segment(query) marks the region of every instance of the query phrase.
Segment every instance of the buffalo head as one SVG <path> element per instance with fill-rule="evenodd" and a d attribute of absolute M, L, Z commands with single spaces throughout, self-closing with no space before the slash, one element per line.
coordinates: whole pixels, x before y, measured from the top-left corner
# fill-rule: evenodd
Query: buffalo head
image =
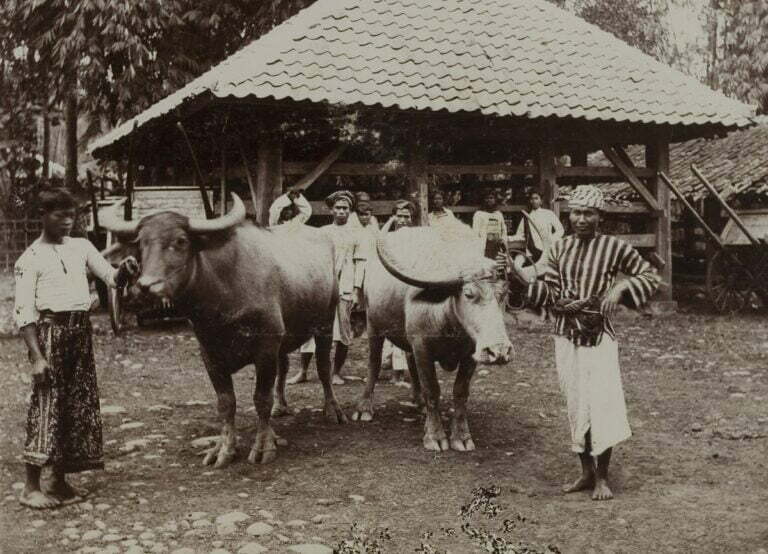
<path fill-rule="evenodd" d="M 195 244 L 198 236 L 227 230 L 239 225 L 245 218 L 245 208 L 238 195 L 232 194 L 233 206 L 227 214 L 211 220 L 192 219 L 171 211 L 164 211 L 145 216 L 140 221 L 126 221 L 120 214 L 121 204 L 116 205 L 102 215 L 102 226 L 125 240 L 133 240 L 141 261 L 141 273 L 136 284 L 140 292 L 171 300 L 186 284 L 190 277 L 192 260 L 196 252 Z"/>
<path fill-rule="evenodd" d="M 405 283 L 429 292 L 429 296 L 448 303 L 448 315 L 453 321 L 439 321 L 442 313 L 436 305 L 433 320 L 437 327 L 447 328 L 457 323 L 475 344 L 473 357 L 477 362 L 487 364 L 503 364 L 510 360 L 513 349 L 507 335 L 502 312 L 496 297 L 496 287 L 502 286 L 494 277 L 495 263 L 475 253 L 480 251 L 476 239 L 468 240 L 465 235 L 449 241 L 438 232 L 428 228 L 402 229 L 377 240 L 377 253 L 384 267 L 394 276 Z M 425 332 L 439 332 L 438 329 L 425 329 Z"/>

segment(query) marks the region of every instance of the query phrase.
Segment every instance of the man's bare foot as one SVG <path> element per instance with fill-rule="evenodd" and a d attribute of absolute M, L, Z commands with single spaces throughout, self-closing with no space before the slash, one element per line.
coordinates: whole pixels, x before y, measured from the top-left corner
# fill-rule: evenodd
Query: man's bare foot
<path fill-rule="evenodd" d="M 300 371 L 299 373 L 290 378 L 286 381 L 287 384 L 292 385 L 302 383 L 308 381 L 306 372 Z"/>
<path fill-rule="evenodd" d="M 51 509 L 57 507 L 61 504 L 59 500 L 48 496 L 39 490 L 31 491 L 24 490 L 19 498 L 19 502 L 24 506 L 34 509 Z"/>
<path fill-rule="evenodd" d="M 75 488 L 65 480 L 54 481 L 50 486 L 45 489 L 45 494 L 57 500 L 62 504 L 70 501 L 83 499 L 88 495 L 87 491 Z"/>
<path fill-rule="evenodd" d="M 578 479 L 572 483 L 562 487 L 563 492 L 567 494 L 580 491 L 587 490 L 593 487 L 595 483 L 594 475 L 590 474 L 584 474 Z"/>
<path fill-rule="evenodd" d="M 613 494 L 607 484 L 606 480 L 602 479 L 597 479 L 594 488 L 591 498 L 596 501 L 613 499 Z"/>
<path fill-rule="evenodd" d="M 338 374 L 334 373 L 332 376 L 332 384 L 335 385 L 343 385 L 345 384 L 345 380 Z"/>

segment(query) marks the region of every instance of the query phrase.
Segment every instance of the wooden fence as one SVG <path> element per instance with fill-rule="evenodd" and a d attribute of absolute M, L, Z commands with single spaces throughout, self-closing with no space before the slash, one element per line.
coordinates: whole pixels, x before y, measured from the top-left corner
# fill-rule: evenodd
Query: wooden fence
<path fill-rule="evenodd" d="M 2 219 L 0 222 L 0 272 L 12 272 L 14 264 L 17 259 L 23 252 L 41 233 L 41 222 L 37 219 L 26 219 L 12 220 Z"/>

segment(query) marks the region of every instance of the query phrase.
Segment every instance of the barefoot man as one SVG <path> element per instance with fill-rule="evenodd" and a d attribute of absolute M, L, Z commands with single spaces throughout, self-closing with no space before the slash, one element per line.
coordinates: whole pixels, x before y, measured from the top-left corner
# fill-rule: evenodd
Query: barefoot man
<path fill-rule="evenodd" d="M 22 505 L 37 509 L 48 509 L 76 500 L 85 494 L 74 489 L 66 480 L 66 474 L 103 468 L 102 427 L 90 323 L 88 316 L 91 301 L 86 274 L 86 268 L 108 285 L 114 287 L 125 285 L 131 275 L 138 272 L 138 264 L 132 256 L 127 258 L 115 270 L 86 238 L 69 238 L 76 217 L 76 201 L 66 189 L 55 189 L 40 193 L 39 204 L 42 214 L 42 233 L 15 263 L 15 319 L 28 349 L 33 385 L 27 416 L 27 430 L 23 456 L 26 467 L 26 484 L 19 500 Z M 40 489 L 41 473 L 44 466 L 52 466 L 53 482 L 44 492 Z"/>
<path fill-rule="evenodd" d="M 597 187 L 583 185 L 576 188 L 570 199 L 570 218 L 573 234 L 557 240 L 543 255 L 543 275 L 528 286 L 527 299 L 530 306 L 548 308 L 556 318 L 555 355 L 560 387 L 566 398 L 571 437 L 571 449 L 579 455 L 582 473 L 575 482 L 563 488 L 566 493 L 592 489 L 592 500 L 606 500 L 613 497 L 607 481 L 609 464 L 613 446 L 631 437 L 620 374 L 617 344 L 611 318 L 619 302 L 638 309 L 650 298 L 660 283 L 659 276 L 631 245 L 615 237 L 600 234 L 598 230 L 604 208 L 603 194 Z M 510 276 L 519 282 L 525 283 L 525 274 L 512 264 Z M 616 281 L 617 272 L 622 272 L 628 278 Z"/>

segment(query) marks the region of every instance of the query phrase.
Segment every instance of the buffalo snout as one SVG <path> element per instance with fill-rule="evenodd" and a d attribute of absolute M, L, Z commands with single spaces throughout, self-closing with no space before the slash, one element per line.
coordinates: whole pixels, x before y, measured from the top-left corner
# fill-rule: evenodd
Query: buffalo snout
<path fill-rule="evenodd" d="M 513 348 L 511 344 L 507 342 L 500 343 L 478 347 L 474 353 L 473 357 L 478 363 L 488 365 L 501 365 L 510 361 L 513 353 Z"/>

